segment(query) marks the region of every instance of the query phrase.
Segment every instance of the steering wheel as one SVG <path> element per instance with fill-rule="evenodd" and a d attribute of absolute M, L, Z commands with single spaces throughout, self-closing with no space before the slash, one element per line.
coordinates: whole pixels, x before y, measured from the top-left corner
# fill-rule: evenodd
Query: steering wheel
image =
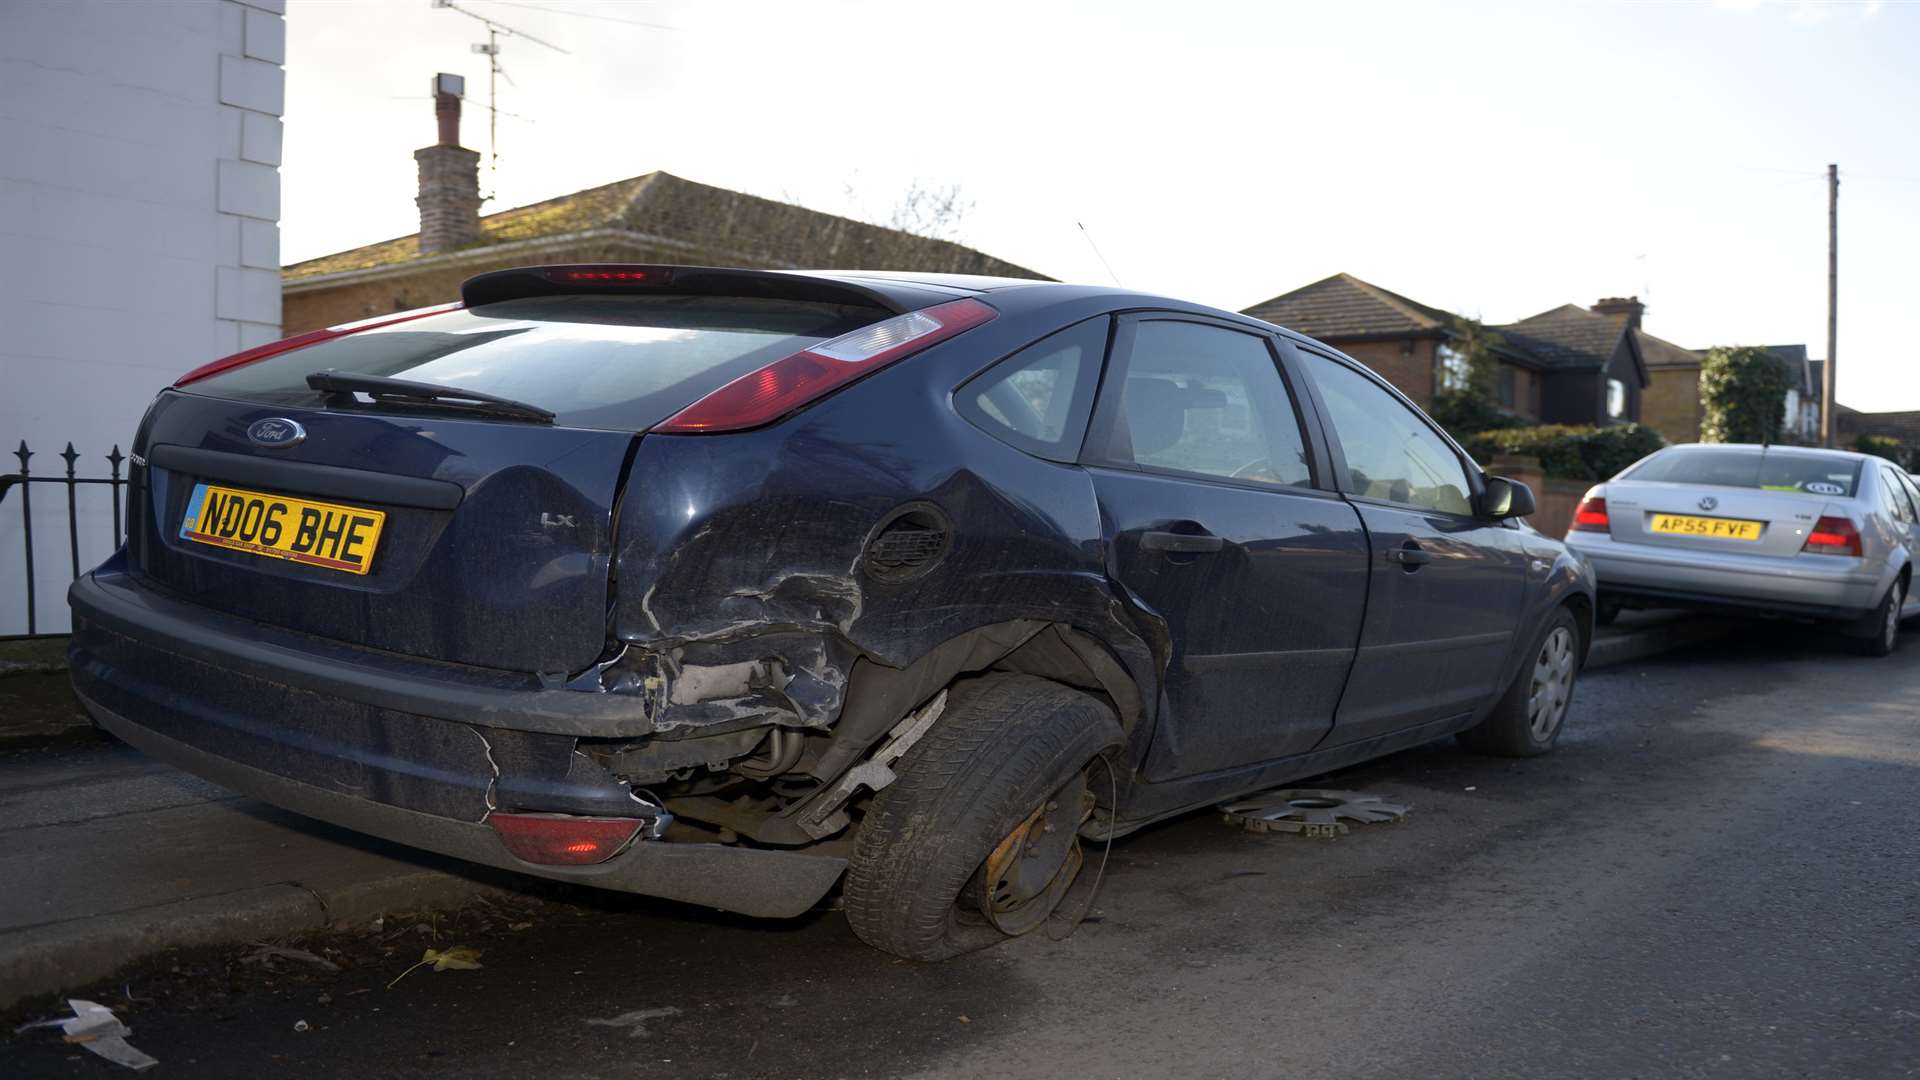
<path fill-rule="evenodd" d="M 1248 462 L 1231 473 L 1230 477 L 1236 479 L 1251 479 L 1271 481 L 1277 481 L 1278 477 L 1274 475 L 1269 457 L 1261 457 Z"/>

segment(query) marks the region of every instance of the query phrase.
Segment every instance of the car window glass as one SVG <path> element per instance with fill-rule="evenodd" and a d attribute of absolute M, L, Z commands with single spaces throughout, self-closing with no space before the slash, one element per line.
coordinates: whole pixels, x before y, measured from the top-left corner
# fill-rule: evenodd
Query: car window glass
<path fill-rule="evenodd" d="M 1094 383 L 1106 345 L 1110 318 L 1103 316 L 1066 328 L 1013 354 L 966 383 L 955 394 L 956 407 L 976 426 L 1013 446 L 1050 460 L 1071 461 L 1077 456 L 1091 405 Z"/>
<path fill-rule="evenodd" d="M 1109 393 L 1120 393 L 1106 445 L 1096 457 L 1115 464 L 1279 486 L 1311 486 L 1311 467 L 1293 403 L 1265 338 L 1202 324 L 1167 320 L 1138 322 L 1123 370 L 1108 376 Z"/>
<path fill-rule="evenodd" d="M 1310 355 L 1312 373 L 1346 459 L 1346 475 L 1339 477 L 1342 489 L 1349 494 L 1465 516 L 1471 512 L 1468 478 L 1464 466 L 1449 444 L 1398 399 L 1356 370 L 1326 358 Z"/>
<path fill-rule="evenodd" d="M 1894 474 L 1904 490 L 1914 504 L 1917 512 L 1920 512 L 1920 486 L 1916 486 L 1910 475 L 1896 470 Z"/>
<path fill-rule="evenodd" d="M 1884 490 L 1884 498 L 1889 510 L 1896 519 L 1904 523 L 1911 524 L 1916 523 L 1916 511 L 1893 468 L 1883 468 L 1882 486 Z"/>
<path fill-rule="evenodd" d="M 1726 487 L 1738 487 L 1833 497 L 1853 497 L 1860 472 L 1859 460 L 1811 452 L 1752 447 L 1688 448 L 1662 450 L 1621 475 L 1622 479 Z"/>
<path fill-rule="evenodd" d="M 523 401 L 555 412 L 558 426 L 644 431 L 734 379 L 800 350 L 888 317 L 883 309 L 770 298 L 625 294 L 534 297 L 488 304 L 353 333 L 231 369 L 193 383 L 189 392 L 282 405 L 318 407 L 328 396 L 307 386 L 306 375 L 326 369 L 442 384 Z"/>

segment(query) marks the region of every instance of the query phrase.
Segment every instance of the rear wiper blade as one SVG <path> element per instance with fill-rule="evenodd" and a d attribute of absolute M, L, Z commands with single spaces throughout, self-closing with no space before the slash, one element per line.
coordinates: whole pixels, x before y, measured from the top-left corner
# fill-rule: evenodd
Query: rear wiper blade
<path fill-rule="evenodd" d="M 306 375 L 306 384 L 314 390 L 338 394 L 365 393 L 376 402 L 411 403 L 426 404 L 547 423 L 555 419 L 555 413 L 525 402 L 450 386 L 328 369 Z"/>

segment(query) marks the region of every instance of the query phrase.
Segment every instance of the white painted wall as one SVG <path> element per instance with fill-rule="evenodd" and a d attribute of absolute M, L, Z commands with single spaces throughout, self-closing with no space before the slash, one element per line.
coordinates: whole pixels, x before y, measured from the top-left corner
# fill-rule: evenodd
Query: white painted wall
<path fill-rule="evenodd" d="M 65 474 L 59 452 L 70 442 L 81 454 L 77 474 L 106 476 L 109 449 L 128 449 L 136 423 L 155 392 L 192 366 L 279 337 L 279 190 L 285 55 L 284 0 L 0 0 L 0 475 L 19 470 L 11 451 L 26 441 L 34 474 Z M 64 593 L 71 571 L 64 490 L 33 484 L 38 631 L 65 629 Z M 25 579 L 18 486 L 0 501 L 0 636 L 26 632 Z M 101 489 L 82 490 L 80 532 L 82 570 L 110 555 L 111 509 Z"/>

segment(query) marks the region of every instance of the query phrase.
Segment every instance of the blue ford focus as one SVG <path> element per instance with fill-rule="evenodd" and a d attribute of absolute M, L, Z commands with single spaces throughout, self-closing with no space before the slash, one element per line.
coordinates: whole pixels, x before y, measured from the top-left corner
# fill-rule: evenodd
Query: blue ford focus
<path fill-rule="evenodd" d="M 901 956 L 936 959 L 1033 929 L 1082 881 L 1082 844 L 1245 793 L 1448 736 L 1494 754 L 1533 756 L 1555 745 L 1592 630 L 1593 577 L 1578 557 L 1521 522 L 1534 503 L 1525 486 L 1486 474 L 1394 389 L 1353 361 L 1302 336 L 1236 314 L 1116 289 L 929 275 L 768 272 L 661 266 L 577 266 L 504 270 L 467 281 L 460 303 L 314 332 L 206 365 L 157 396 L 138 433 L 127 546 L 72 587 L 74 685 L 101 726 L 158 758 L 302 814 L 480 863 L 768 917 L 799 915 L 841 883 L 848 920 L 865 941 Z"/>

